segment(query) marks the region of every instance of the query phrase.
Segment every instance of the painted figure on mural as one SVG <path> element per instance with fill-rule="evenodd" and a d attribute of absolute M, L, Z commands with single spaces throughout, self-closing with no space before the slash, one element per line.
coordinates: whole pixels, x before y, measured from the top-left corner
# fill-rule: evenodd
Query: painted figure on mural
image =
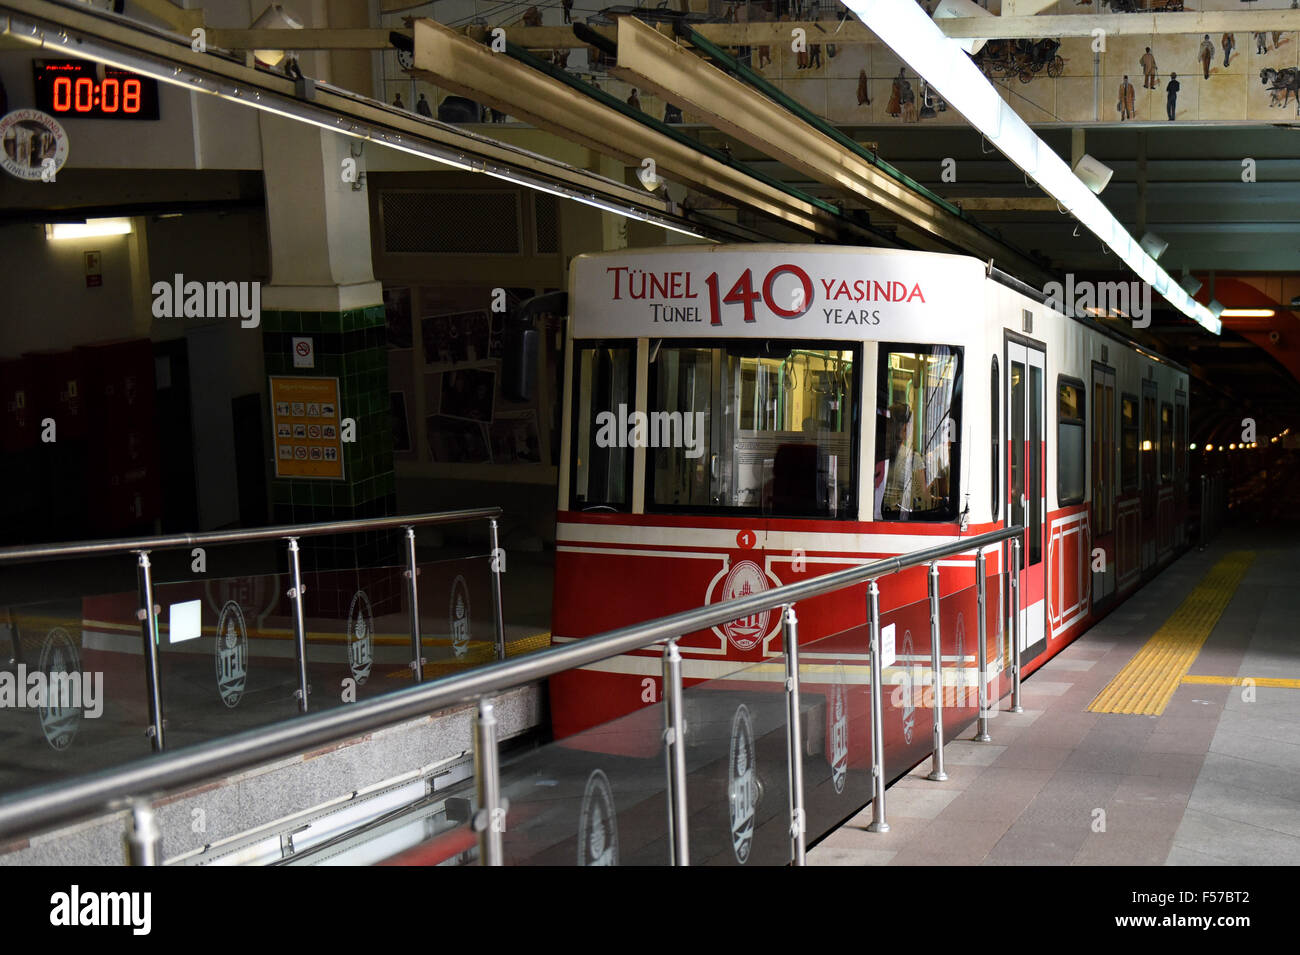
<path fill-rule="evenodd" d="M 1119 90 L 1119 98 L 1116 107 L 1120 114 L 1121 122 L 1135 117 L 1135 89 L 1129 80 L 1128 75 L 1124 75 Z"/>
<path fill-rule="evenodd" d="M 810 59 L 809 68 L 820 68 L 822 64 L 821 57 L 822 48 L 820 44 L 812 44 L 809 48 Z"/>
<path fill-rule="evenodd" d="M 1180 84 L 1177 80 L 1177 73 L 1171 73 L 1169 82 L 1166 88 L 1167 94 L 1167 114 L 1170 121 L 1175 121 L 1177 96 L 1180 89 Z"/>
<path fill-rule="evenodd" d="M 573 6 L 573 0 L 562 0 L 562 6 L 563 24 L 572 24 L 572 19 L 571 14 Z"/>
<path fill-rule="evenodd" d="M 1229 65 L 1232 52 L 1235 48 L 1235 36 L 1231 33 L 1223 33 L 1221 40 L 1221 44 L 1224 55 L 1224 68 L 1228 67 Z"/>
<path fill-rule="evenodd" d="M 1144 74 L 1144 88 L 1153 89 L 1157 89 L 1157 64 L 1150 47 L 1146 47 L 1145 52 L 1139 62 Z"/>
<path fill-rule="evenodd" d="M 902 118 L 904 123 L 915 123 L 917 119 L 917 110 L 915 93 L 909 81 L 903 78 L 900 94 L 900 104 L 902 108 Z"/>
<path fill-rule="evenodd" d="M 888 101 L 886 110 L 887 114 L 893 117 L 899 117 L 901 110 L 901 101 L 903 84 L 906 83 L 904 69 L 900 69 L 898 76 L 891 82 L 891 93 Z"/>
<path fill-rule="evenodd" d="M 1199 48 L 1199 60 L 1203 68 L 1204 78 L 1208 79 L 1209 74 L 1215 51 L 1214 46 L 1207 33 L 1205 34 Z"/>
<path fill-rule="evenodd" d="M 859 73 L 856 96 L 858 105 L 871 105 L 869 90 L 868 78 L 864 68 Z"/>
<path fill-rule="evenodd" d="M 1257 47 L 1257 54 L 1263 54 L 1268 52 L 1267 37 L 1267 32 L 1255 32 L 1254 35 Z"/>
<path fill-rule="evenodd" d="M 765 66 L 771 64 L 771 48 L 767 45 L 758 46 L 758 62 L 757 66 L 760 70 Z"/>

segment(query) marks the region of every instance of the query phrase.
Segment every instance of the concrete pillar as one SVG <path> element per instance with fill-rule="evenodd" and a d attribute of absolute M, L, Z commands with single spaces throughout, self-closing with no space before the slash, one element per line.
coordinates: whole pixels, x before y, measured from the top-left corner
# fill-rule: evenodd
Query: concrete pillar
<path fill-rule="evenodd" d="M 262 290 L 262 333 L 267 376 L 338 379 L 339 394 L 338 418 L 355 423 L 355 441 L 342 443 L 343 477 L 277 477 L 272 479 L 272 510 L 275 523 L 307 523 L 395 514 L 395 481 L 389 408 L 385 316 L 381 287 L 372 274 L 367 190 L 343 179 L 344 160 L 355 160 L 357 174 L 364 174 L 365 156 L 353 156 L 355 140 L 264 112 L 260 118 L 266 188 L 272 283 Z M 354 535 L 304 548 L 304 556 L 316 555 L 320 566 L 365 566 L 388 556 L 392 545 L 388 535 Z M 310 341 L 312 367 L 295 366 L 295 338 Z M 269 405 L 272 455 L 278 455 L 276 407 Z"/>

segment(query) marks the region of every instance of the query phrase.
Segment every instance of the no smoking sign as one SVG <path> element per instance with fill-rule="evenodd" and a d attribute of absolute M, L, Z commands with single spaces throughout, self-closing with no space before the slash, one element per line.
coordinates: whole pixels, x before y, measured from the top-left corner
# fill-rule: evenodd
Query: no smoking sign
<path fill-rule="evenodd" d="M 314 346 L 313 339 L 309 337 L 293 337 L 292 341 L 293 359 L 293 368 L 314 368 Z"/>

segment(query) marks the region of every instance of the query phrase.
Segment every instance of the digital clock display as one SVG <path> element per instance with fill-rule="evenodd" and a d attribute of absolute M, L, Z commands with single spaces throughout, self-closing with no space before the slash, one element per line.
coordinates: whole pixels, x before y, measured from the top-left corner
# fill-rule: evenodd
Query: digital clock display
<path fill-rule="evenodd" d="M 156 80 L 121 69 L 80 60 L 48 60 L 38 59 L 33 61 L 36 108 L 56 117 L 151 120 L 159 119 L 158 87 Z"/>

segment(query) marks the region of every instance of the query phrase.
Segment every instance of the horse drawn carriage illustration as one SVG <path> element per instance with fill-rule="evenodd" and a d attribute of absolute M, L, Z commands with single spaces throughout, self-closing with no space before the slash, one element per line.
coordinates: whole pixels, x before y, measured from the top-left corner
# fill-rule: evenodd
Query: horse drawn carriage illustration
<path fill-rule="evenodd" d="M 1043 39 L 1035 41 L 1027 39 L 1008 39 L 1004 40 L 991 40 L 972 58 L 987 76 L 994 79 L 1017 76 L 1022 83 L 1030 83 L 1037 74 L 1046 70 L 1048 77 L 1058 78 L 1064 70 L 1064 59 L 1059 55 L 1060 41 L 1055 39 Z"/>

